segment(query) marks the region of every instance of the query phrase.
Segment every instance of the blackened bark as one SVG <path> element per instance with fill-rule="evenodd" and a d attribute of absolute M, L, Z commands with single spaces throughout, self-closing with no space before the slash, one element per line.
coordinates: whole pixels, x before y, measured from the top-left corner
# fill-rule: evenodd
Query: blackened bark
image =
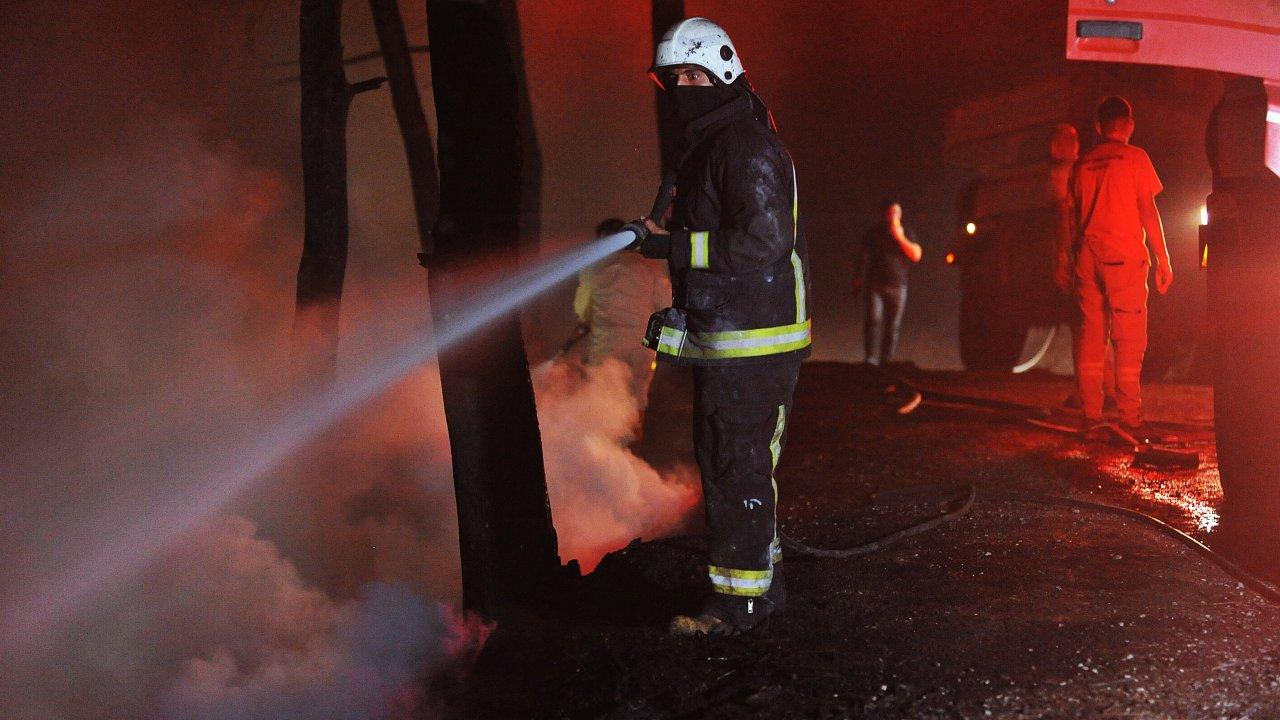
<path fill-rule="evenodd" d="M 423 108 L 406 33 L 397 0 L 369 0 L 381 51 L 389 81 L 394 109 L 406 153 L 417 225 L 422 252 L 428 256 L 433 252 L 432 229 L 438 208 L 439 182 L 436 170 L 436 159 L 427 119 Z"/>
<path fill-rule="evenodd" d="M 341 37 L 341 0 L 302 0 L 300 7 L 301 148 L 304 188 L 305 234 L 297 281 L 295 325 L 295 366 L 330 375 L 337 355 L 339 306 L 344 282 L 348 245 L 348 218 L 346 128 L 350 103 L 355 94 L 378 87 L 383 79 L 368 80 L 351 86 L 343 71 Z"/>
<path fill-rule="evenodd" d="M 521 148 L 521 190 L 519 214 L 520 242 L 527 248 L 535 251 L 541 220 L 542 178 L 542 157 L 536 133 L 524 64 L 523 47 L 517 10 L 517 0 L 507 0 L 496 3 L 502 11 L 503 29 L 511 56 L 511 66 L 517 94 L 516 120 Z"/>
<path fill-rule="evenodd" d="M 684 465 L 693 466 L 692 433 L 693 420 L 688 399 L 693 396 L 692 368 L 658 362 L 648 392 L 648 400 L 642 420 L 641 439 L 633 448 L 637 455 L 659 471 L 666 471 Z M 669 95 L 655 87 L 655 104 L 661 165 L 664 182 L 675 168 L 678 161 L 681 141 L 681 128 L 669 104 Z M 654 50 L 665 31 L 684 17 L 684 0 L 652 0 L 651 13 L 652 42 Z"/>
<path fill-rule="evenodd" d="M 442 348 L 439 359 L 444 403 L 450 438 L 458 513 L 465 606 L 498 618 L 517 601 L 542 596 L 560 570 L 556 539 L 548 503 L 540 436 L 526 353 L 517 314 L 512 312 L 454 348 Z M 429 288 L 436 327 L 446 326 L 455 315 L 457 272 L 466 258 L 481 254 L 516 261 L 527 169 L 524 138 L 531 129 L 520 126 L 524 101 L 510 41 L 519 33 L 511 0 L 427 0 L 431 68 L 439 127 L 440 213 L 434 230 L 435 252 L 430 258 Z"/>
<path fill-rule="evenodd" d="M 297 278 L 292 357 L 292 368 L 299 382 L 324 384 L 333 380 L 339 340 L 339 313 L 348 251 L 348 212 L 346 130 L 349 106 L 354 94 L 380 86 L 382 78 L 349 85 L 342 65 L 341 26 L 341 0 L 302 0 L 300 7 L 300 30 L 301 152 L 303 171 L 305 226 L 304 242 Z M 331 589 L 347 589 L 369 578 L 352 574 L 352 568 L 370 567 L 366 548 L 339 544 L 337 537 L 322 530 L 328 521 L 325 510 L 326 479 L 306 479 L 298 489 L 299 499 L 312 515 L 310 544 L 319 550 L 322 582 Z"/>
<path fill-rule="evenodd" d="M 679 146 L 681 135 L 679 124 L 675 119 L 670 104 L 669 96 L 661 89 L 655 88 L 655 106 L 657 117 L 661 166 L 664 172 L 669 169 L 673 169 L 678 160 Z M 663 34 L 673 25 L 684 18 L 684 0 L 652 0 L 651 14 L 652 45 L 655 50 Z"/>

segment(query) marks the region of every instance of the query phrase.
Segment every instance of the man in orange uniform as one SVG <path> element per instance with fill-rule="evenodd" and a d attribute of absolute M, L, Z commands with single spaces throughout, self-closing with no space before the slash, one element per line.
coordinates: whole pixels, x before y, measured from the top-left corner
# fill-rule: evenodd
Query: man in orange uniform
<path fill-rule="evenodd" d="M 1084 416 L 1082 428 L 1087 434 L 1102 423 L 1104 362 L 1109 320 L 1111 342 L 1115 351 L 1117 402 L 1122 427 L 1131 432 L 1141 432 L 1140 374 L 1147 341 L 1147 280 L 1151 254 L 1156 262 L 1155 285 L 1162 295 L 1170 287 L 1173 275 L 1155 196 L 1164 189 L 1146 152 L 1128 143 L 1135 126 L 1131 104 L 1115 95 L 1102 101 L 1097 110 L 1097 131 L 1103 140 L 1079 160 L 1072 183 L 1072 198 L 1077 219 L 1075 285 L 1081 325 L 1076 350 L 1076 375 Z"/>

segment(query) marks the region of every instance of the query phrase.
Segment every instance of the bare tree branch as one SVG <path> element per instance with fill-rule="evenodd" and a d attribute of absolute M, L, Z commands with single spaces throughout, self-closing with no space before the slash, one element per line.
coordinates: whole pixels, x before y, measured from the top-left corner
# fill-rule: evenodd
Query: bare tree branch
<path fill-rule="evenodd" d="M 342 64 L 345 66 L 350 66 L 382 58 L 383 54 L 380 50 L 375 50 L 362 53 L 348 57 L 343 59 Z M 424 54 L 429 53 L 429 45 L 407 45 L 408 52 L 412 54 Z M 283 60 L 268 65 L 273 68 L 292 67 L 298 66 L 298 60 Z"/>
<path fill-rule="evenodd" d="M 378 89 L 387 81 L 386 77 L 380 76 L 374 78 L 368 79 L 351 84 L 348 84 L 347 89 L 348 94 L 352 96 L 360 93 Z"/>

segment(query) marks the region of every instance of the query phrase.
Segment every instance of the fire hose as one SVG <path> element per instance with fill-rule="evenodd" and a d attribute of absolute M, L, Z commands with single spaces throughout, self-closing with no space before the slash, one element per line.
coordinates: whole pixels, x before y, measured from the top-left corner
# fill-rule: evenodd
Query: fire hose
<path fill-rule="evenodd" d="M 1107 513 L 1138 521 L 1187 546 L 1268 602 L 1280 604 L 1280 590 L 1188 534 L 1146 513 L 1115 505 L 1065 496 L 1027 492 L 984 490 L 980 496 L 984 500 L 1044 505 Z M 974 484 L 959 487 L 934 485 L 900 488 L 875 495 L 872 499 L 900 495 L 963 491 L 964 502 L 939 514 L 862 544 L 840 549 L 814 548 L 779 533 L 784 547 L 801 556 L 828 558 L 845 558 L 872 553 L 908 537 L 919 534 L 965 515 L 971 508 L 978 495 Z M 1024 414 L 1024 419 L 1035 424 L 1050 413 L 1045 408 L 1002 401 L 936 392 L 921 388 L 899 378 L 900 384 L 934 400 L 995 410 L 1016 411 Z"/>
<path fill-rule="evenodd" d="M 1021 374 L 1035 367 L 1043 359 L 1056 336 L 1057 330 L 1057 326 L 1055 325 L 1048 328 L 1046 335 L 1039 348 L 1029 359 L 1016 365 L 1012 369 L 1013 374 Z"/>
<path fill-rule="evenodd" d="M 959 489 L 962 501 L 950 509 L 927 519 L 862 544 L 840 549 L 814 548 L 780 533 L 783 547 L 800 556 L 841 559 L 873 553 L 908 537 L 919 534 L 962 516 L 970 510 L 977 499 L 999 502 L 1007 502 L 1062 507 L 1106 513 L 1137 521 L 1185 545 L 1268 602 L 1280 604 L 1280 590 L 1242 568 L 1234 562 L 1188 534 L 1150 515 L 1125 507 L 1065 496 L 1031 492 L 984 490 L 979 494 L 972 482 L 964 487 L 931 485 L 902 488 L 878 494 L 873 498 L 907 495 L 917 495 L 937 492 L 954 493 Z"/>
<path fill-rule="evenodd" d="M 1065 496 L 1019 491 L 984 490 L 979 494 L 975 485 L 971 483 L 962 486 L 926 485 L 905 487 L 874 494 L 873 500 L 941 492 L 955 495 L 949 507 L 944 511 L 866 542 L 842 548 L 821 548 L 808 545 L 780 531 L 779 538 L 784 548 L 797 556 L 830 559 L 844 559 L 878 552 L 902 540 L 918 535 L 965 516 L 978 500 L 1054 506 L 1112 514 L 1144 524 L 1188 547 L 1268 602 L 1280 604 L 1280 590 L 1188 534 L 1150 515 L 1132 509 L 1100 502 Z M 678 547 L 684 547 L 670 541 L 659 541 Z"/>
<path fill-rule="evenodd" d="M 953 502 L 950 508 L 919 522 L 908 525 L 869 541 L 849 547 L 836 549 L 814 547 L 803 543 L 779 531 L 779 539 L 784 548 L 801 556 L 827 558 L 847 558 L 876 552 L 906 538 L 924 533 L 946 522 L 960 518 L 969 512 L 975 500 L 977 487 L 970 483 L 964 491 L 959 503 Z M 884 497 L 890 493 L 879 493 L 875 498 Z"/>

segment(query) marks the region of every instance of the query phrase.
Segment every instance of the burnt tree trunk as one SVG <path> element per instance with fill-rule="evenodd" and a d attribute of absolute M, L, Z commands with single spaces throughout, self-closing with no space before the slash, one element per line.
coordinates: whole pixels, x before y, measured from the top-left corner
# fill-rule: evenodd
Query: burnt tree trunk
<path fill-rule="evenodd" d="M 303 171 L 305 229 L 303 249 L 297 277 L 294 359 L 294 366 L 331 376 L 337 354 L 339 309 L 347 261 L 348 223 L 346 128 L 350 103 L 355 94 L 380 87 L 383 77 L 349 85 L 343 67 L 341 37 L 341 0 L 301 0 L 300 23 L 301 152 Z"/>
<path fill-rule="evenodd" d="M 300 25 L 301 155 L 303 170 L 305 229 L 303 249 L 298 271 L 291 365 L 296 381 L 313 385 L 333 382 L 339 338 L 339 314 L 348 250 L 348 207 L 346 133 L 349 105 L 355 94 L 378 87 L 384 80 L 379 78 L 349 85 L 343 68 L 340 0 L 301 0 Z M 331 519 L 329 499 L 342 478 L 300 476 L 299 499 L 311 517 L 308 544 L 319 552 L 318 565 L 326 588 L 349 592 L 368 579 L 361 570 L 372 566 L 367 544 L 347 542 L 324 529 Z"/>
<path fill-rule="evenodd" d="M 559 571 L 556 535 L 551 522 L 535 403 L 518 315 L 513 312 L 454 347 L 441 348 L 439 358 L 444 404 L 451 445 L 458 511 L 465 607 L 498 617 L 519 600 L 542 596 Z M 511 39 L 519 36 L 511 0 L 427 0 L 430 55 L 439 130 L 440 212 L 434 231 L 434 254 L 429 257 L 429 287 L 435 326 L 446 327 L 454 317 L 461 263 L 473 256 L 506 257 L 515 266 L 521 233 L 520 218 L 529 211 L 526 143 L 532 128 L 520 124 L 527 107 Z"/>
<path fill-rule="evenodd" d="M 428 257 L 433 251 L 432 228 L 438 208 L 439 186 L 435 155 L 428 122 L 423 107 L 404 25 L 397 0 L 369 0 L 381 52 L 389 81 L 394 110 L 406 153 L 418 231 L 423 255 Z"/>
<path fill-rule="evenodd" d="M 642 418 L 641 439 L 633 448 L 637 455 L 659 471 L 666 471 L 684 465 L 693 466 L 692 436 L 690 432 L 693 422 L 691 406 L 687 403 L 693 392 L 692 370 L 688 367 L 658 362 L 648 392 L 648 402 Z M 683 129 L 672 111 L 668 94 L 655 86 L 655 101 L 662 180 L 666 182 L 671 180 L 680 156 Z M 652 45 L 655 51 L 663 33 L 684 17 L 684 0 L 652 0 L 651 11 Z"/>
<path fill-rule="evenodd" d="M 661 160 L 661 167 L 664 173 L 669 170 L 673 170 L 679 158 L 681 129 L 671 110 L 669 96 L 660 89 L 655 88 L 655 103 Z M 655 50 L 664 32 L 677 22 L 684 18 L 684 0 L 652 0 L 651 17 L 652 46 Z"/>

